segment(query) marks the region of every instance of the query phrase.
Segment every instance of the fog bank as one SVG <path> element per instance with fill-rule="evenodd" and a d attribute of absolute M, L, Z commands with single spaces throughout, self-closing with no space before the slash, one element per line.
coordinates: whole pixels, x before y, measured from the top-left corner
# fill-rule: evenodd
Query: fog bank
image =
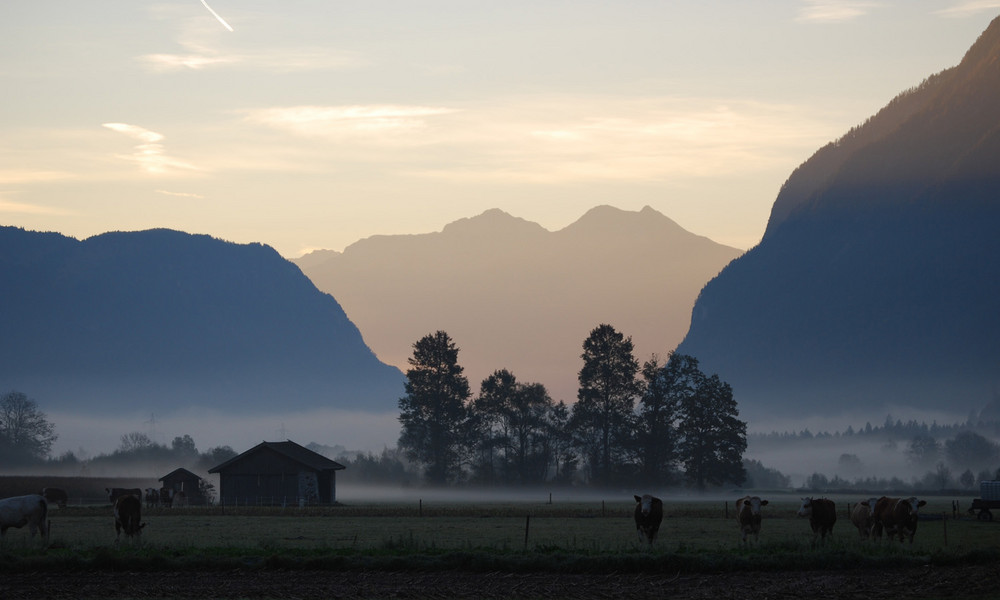
<path fill-rule="evenodd" d="M 291 440 L 304 445 L 312 442 L 332 446 L 339 445 L 351 450 L 379 452 L 386 446 L 395 446 L 401 431 L 397 413 L 373 413 L 327 409 L 299 412 L 242 415 L 208 409 L 184 409 L 150 414 L 136 413 L 118 416 L 93 416 L 55 412 L 48 412 L 48 420 L 55 424 L 57 437 L 51 454 L 58 456 L 70 450 L 80 459 L 110 453 L 120 446 L 122 435 L 132 432 L 143 432 L 154 442 L 169 447 L 176 436 L 190 435 L 201 452 L 213 447 L 228 445 L 238 452 L 242 452 L 262 442 Z"/>

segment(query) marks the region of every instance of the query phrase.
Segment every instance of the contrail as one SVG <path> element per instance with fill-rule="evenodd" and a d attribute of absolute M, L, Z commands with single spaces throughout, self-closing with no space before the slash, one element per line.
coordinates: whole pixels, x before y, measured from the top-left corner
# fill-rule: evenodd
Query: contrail
<path fill-rule="evenodd" d="M 201 2 L 205 7 L 225 28 L 231 32 L 235 30 L 218 14 L 209 6 L 205 0 L 201 0 Z"/>

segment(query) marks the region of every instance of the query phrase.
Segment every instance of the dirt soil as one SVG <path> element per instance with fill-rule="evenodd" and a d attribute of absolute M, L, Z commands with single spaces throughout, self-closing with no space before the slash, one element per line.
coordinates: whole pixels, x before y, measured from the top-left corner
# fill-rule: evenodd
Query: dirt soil
<path fill-rule="evenodd" d="M 262 570 L 219 572 L 57 572 L 5 574 L 0 579 L 0 599 L 13 600 L 44 597 L 48 600 L 98 598 L 102 600 L 132 598 L 262 599 L 293 598 L 355 599 L 366 598 L 407 599 L 469 598 L 482 599 L 604 599 L 669 598 L 673 599 L 836 598 L 865 600 L 962 599 L 1000 598 L 1000 564 L 963 567 L 919 567 L 881 571 L 870 569 L 851 571 L 762 572 L 658 575 L 638 574 L 521 574 L 454 571 L 413 572 L 355 571 L 284 571 Z"/>

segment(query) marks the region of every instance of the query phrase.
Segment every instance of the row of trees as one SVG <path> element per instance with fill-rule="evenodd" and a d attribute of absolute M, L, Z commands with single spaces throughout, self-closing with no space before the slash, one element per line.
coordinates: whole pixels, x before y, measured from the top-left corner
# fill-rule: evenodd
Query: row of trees
<path fill-rule="evenodd" d="M 571 408 L 553 401 L 542 384 L 519 382 L 511 371 L 499 370 L 483 380 L 475 397 L 458 361 L 458 348 L 446 332 L 438 331 L 415 342 L 406 377 L 406 395 L 399 401 L 402 430 L 398 445 L 408 458 L 422 466 L 425 480 L 432 485 L 446 485 L 464 481 L 492 485 L 586 482 L 600 487 L 618 484 L 674 485 L 685 482 L 699 489 L 726 483 L 741 484 L 746 477 L 741 456 L 746 448 L 746 423 L 740 420 L 731 387 L 716 376 L 702 374 L 694 357 L 672 353 L 664 365 L 654 356 L 641 366 L 634 356 L 632 340 L 604 323 L 595 328 L 584 342 L 577 400 Z"/>

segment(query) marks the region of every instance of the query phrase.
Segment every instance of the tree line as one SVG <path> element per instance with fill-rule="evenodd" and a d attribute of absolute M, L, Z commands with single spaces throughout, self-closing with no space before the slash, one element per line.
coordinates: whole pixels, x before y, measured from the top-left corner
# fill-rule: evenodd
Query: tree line
<path fill-rule="evenodd" d="M 634 356 L 632 340 L 608 324 L 594 328 L 584 342 L 577 400 L 571 407 L 562 402 L 554 402 L 542 384 L 519 381 L 508 369 L 498 370 L 482 381 L 475 397 L 458 359 L 459 348 L 445 331 L 438 331 L 415 341 L 406 376 L 405 394 L 399 401 L 401 431 L 398 448 L 420 468 L 427 484 L 529 485 L 547 483 L 583 483 L 595 486 L 633 485 L 668 486 L 685 484 L 698 489 L 727 484 L 741 485 L 746 478 L 742 457 L 746 447 L 746 423 L 740 419 L 731 387 L 716 375 L 703 374 L 695 357 L 673 353 L 663 363 L 655 355 L 641 365 Z"/>

